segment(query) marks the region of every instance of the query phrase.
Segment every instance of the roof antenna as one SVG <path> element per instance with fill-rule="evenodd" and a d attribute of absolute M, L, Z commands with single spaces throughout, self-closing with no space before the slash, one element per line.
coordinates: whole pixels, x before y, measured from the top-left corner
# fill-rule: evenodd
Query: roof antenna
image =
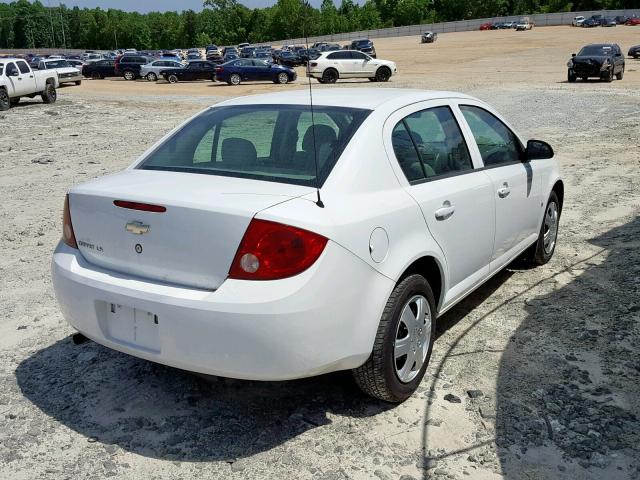
<path fill-rule="evenodd" d="M 309 89 L 312 131 L 314 158 L 316 188 L 317 198 L 316 205 L 324 209 L 324 204 L 321 199 L 319 183 L 318 162 L 318 156 L 316 142 L 316 137 L 313 100 L 311 76 L 307 76 Z M 310 8 L 310 4 L 306 1 L 304 2 L 305 14 L 303 25 L 303 33 L 305 40 L 307 55 L 307 70 L 308 72 L 310 59 L 309 54 L 309 44 L 306 29 L 308 9 Z"/>

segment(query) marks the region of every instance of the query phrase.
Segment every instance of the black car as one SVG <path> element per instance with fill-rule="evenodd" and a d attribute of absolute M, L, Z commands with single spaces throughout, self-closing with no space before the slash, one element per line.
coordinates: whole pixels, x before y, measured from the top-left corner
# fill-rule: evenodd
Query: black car
<path fill-rule="evenodd" d="M 293 52 L 289 51 L 281 51 L 277 58 L 277 63 L 289 67 L 294 67 L 306 64 L 300 57 L 299 55 Z"/>
<path fill-rule="evenodd" d="M 140 78 L 140 72 L 141 66 L 147 64 L 154 59 L 140 55 L 132 54 L 126 54 L 115 59 L 115 73 L 122 76 L 127 80 L 131 81 Z"/>
<path fill-rule="evenodd" d="M 358 50 L 363 52 L 376 59 L 376 53 L 373 42 L 368 39 L 358 39 L 352 41 L 350 47 L 351 50 Z"/>
<path fill-rule="evenodd" d="M 628 52 L 628 56 L 632 57 L 636 59 L 640 58 L 640 45 L 636 45 L 631 47 Z"/>
<path fill-rule="evenodd" d="M 619 25 L 624 25 L 629 19 L 629 17 L 624 15 L 619 15 L 614 18 L 614 21 Z"/>
<path fill-rule="evenodd" d="M 575 82 L 577 78 L 581 78 L 586 81 L 590 77 L 596 77 L 608 82 L 611 82 L 615 76 L 618 80 L 622 80 L 625 68 L 625 62 L 624 57 L 620 48 L 617 44 L 591 44 L 583 47 L 577 55 L 573 54 L 571 60 L 567 63 L 568 71 L 568 82 Z"/>
<path fill-rule="evenodd" d="M 215 80 L 215 71 L 216 65 L 214 62 L 206 61 L 195 61 L 190 63 L 183 69 L 176 69 L 161 71 L 160 73 L 169 83 L 176 83 L 180 81 L 211 80 Z"/>
<path fill-rule="evenodd" d="M 614 27 L 618 24 L 617 23 L 614 18 L 604 18 L 601 23 L 601 26 L 606 27 Z"/>
<path fill-rule="evenodd" d="M 285 84 L 296 80 L 297 76 L 295 70 L 284 66 L 272 64 L 256 59 L 247 59 L 241 58 L 216 67 L 216 71 L 215 80 L 228 83 L 230 85 L 238 85 L 244 81 L 271 81 L 275 83 Z"/>
<path fill-rule="evenodd" d="M 96 79 L 102 79 L 108 77 L 114 77 L 119 76 L 115 70 L 115 60 L 98 60 L 100 61 L 90 62 L 85 64 L 82 68 L 82 74 L 84 77 Z"/>
<path fill-rule="evenodd" d="M 246 46 L 248 47 L 243 47 L 240 51 L 240 57 L 243 58 L 250 58 L 253 56 L 254 52 L 256 49 L 256 47 L 252 47 Z"/>
<path fill-rule="evenodd" d="M 422 33 L 421 39 L 421 43 L 432 43 L 436 41 L 439 35 L 435 32 L 429 31 Z"/>

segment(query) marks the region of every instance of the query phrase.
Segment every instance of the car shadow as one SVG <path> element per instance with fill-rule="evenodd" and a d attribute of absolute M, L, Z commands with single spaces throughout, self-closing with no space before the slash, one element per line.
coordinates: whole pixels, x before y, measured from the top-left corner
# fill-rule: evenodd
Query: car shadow
<path fill-rule="evenodd" d="M 106 348 L 92 342 L 75 345 L 69 337 L 42 349 L 23 361 L 16 370 L 17 382 L 25 397 L 46 414 L 93 441 L 116 445 L 127 451 L 153 458 L 197 462 L 224 460 L 229 461 L 269 450 L 304 432 L 332 423 L 337 416 L 358 417 L 378 415 L 393 406 L 367 397 L 358 390 L 349 372 L 340 372 L 307 379 L 284 382 L 256 382 L 224 379 L 198 375 L 145 361 Z"/>

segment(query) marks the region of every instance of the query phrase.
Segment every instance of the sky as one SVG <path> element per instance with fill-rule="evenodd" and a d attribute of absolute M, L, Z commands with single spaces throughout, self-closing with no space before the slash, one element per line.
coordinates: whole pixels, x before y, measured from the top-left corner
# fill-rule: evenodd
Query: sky
<path fill-rule="evenodd" d="M 60 2 L 64 4 L 68 7 L 78 6 L 91 8 L 100 7 L 104 9 L 113 8 L 129 11 L 137 11 L 143 13 L 151 11 L 178 11 L 190 9 L 197 11 L 202 10 L 202 0 L 138 0 L 136 1 L 128 0 L 39 0 L 46 6 L 57 6 Z M 270 6 L 276 3 L 276 0 L 238 0 L 243 4 L 250 8 L 263 7 Z M 310 3 L 314 6 L 318 7 L 322 0 L 311 0 Z M 0 0 L 3 3 L 9 3 L 13 0 Z"/>

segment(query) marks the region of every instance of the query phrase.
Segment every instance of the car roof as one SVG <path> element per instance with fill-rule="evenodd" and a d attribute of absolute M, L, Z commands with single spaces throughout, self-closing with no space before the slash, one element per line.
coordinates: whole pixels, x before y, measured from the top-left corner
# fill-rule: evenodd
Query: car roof
<path fill-rule="evenodd" d="M 438 99 L 459 98 L 474 100 L 474 98 L 462 93 L 443 91 L 435 91 L 415 89 L 393 88 L 318 88 L 313 91 L 313 105 L 332 106 L 349 106 L 355 108 L 373 110 L 386 106 L 399 108 L 413 103 Z M 309 90 L 306 88 L 291 91 L 238 97 L 221 103 L 215 106 L 249 105 L 256 104 L 264 105 L 273 104 L 309 105 Z"/>

